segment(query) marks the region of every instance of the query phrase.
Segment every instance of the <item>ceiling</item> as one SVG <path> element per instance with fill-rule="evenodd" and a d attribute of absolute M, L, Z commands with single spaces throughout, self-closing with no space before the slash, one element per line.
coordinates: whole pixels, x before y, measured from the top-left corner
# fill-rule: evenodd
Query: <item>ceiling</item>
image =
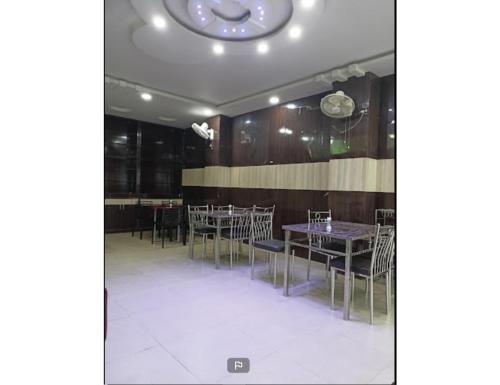
<path fill-rule="evenodd" d="M 383 76 L 394 73 L 394 0 L 316 0 L 311 8 L 304 8 L 301 0 L 293 0 L 293 15 L 282 29 L 263 38 L 245 41 L 226 41 L 207 37 L 187 29 L 171 16 L 162 0 L 105 0 L 105 113 L 182 128 L 217 114 L 232 116 L 267 107 L 271 96 L 278 96 L 281 103 L 329 90 L 332 86 L 327 82 L 318 81 L 318 75 L 356 62 L 364 70 Z M 272 8 L 291 0 L 258 1 Z M 302 32 L 299 38 L 293 39 L 289 36 L 291 28 L 299 26 Z M 257 53 L 257 45 L 266 42 L 270 50 L 264 54 Z M 224 54 L 216 55 L 213 51 L 215 43 L 223 46 Z M 154 23 L 159 17 L 167 25 L 160 30 Z M 153 95 L 149 102 L 140 97 L 141 91 Z M 234 3 L 230 0 L 216 0 L 215 2 Z"/>

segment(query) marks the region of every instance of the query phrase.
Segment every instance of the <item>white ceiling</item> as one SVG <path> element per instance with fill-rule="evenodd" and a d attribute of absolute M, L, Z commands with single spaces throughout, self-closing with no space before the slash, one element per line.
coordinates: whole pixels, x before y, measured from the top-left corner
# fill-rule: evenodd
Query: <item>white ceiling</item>
<path fill-rule="evenodd" d="M 213 55 L 212 47 L 216 40 L 189 31 L 177 23 L 167 12 L 161 0 L 105 0 L 105 113 L 177 127 L 188 127 L 194 121 L 201 122 L 207 114 L 207 107 L 215 114 L 233 116 L 269 106 L 269 96 L 276 95 L 284 102 L 331 89 L 329 85 L 315 80 L 315 75 L 354 63 L 360 63 L 362 68 L 383 77 L 394 72 L 394 0 L 317 0 L 313 9 L 303 10 L 299 0 L 294 0 L 294 13 L 288 25 L 279 32 L 265 39 L 270 48 L 266 55 L 257 55 L 256 48 L 258 41 L 220 42 L 224 47 L 224 55 Z M 288 30 L 295 25 L 302 26 L 302 36 L 296 40 L 289 39 Z M 159 30 L 150 22 L 157 14 L 167 21 L 166 29 Z M 146 103 L 138 94 L 142 88 L 153 94 L 153 99 Z M 127 113 L 110 109 L 110 105 L 130 109 Z M 159 116 L 176 119 L 170 123 L 159 120 Z"/>

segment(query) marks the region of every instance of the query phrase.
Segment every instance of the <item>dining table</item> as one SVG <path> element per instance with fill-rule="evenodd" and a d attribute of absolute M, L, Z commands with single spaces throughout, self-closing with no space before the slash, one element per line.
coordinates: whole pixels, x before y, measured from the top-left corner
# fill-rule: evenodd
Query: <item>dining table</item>
<path fill-rule="evenodd" d="M 250 212 L 246 211 L 232 210 L 234 211 L 222 210 L 210 210 L 206 211 L 196 211 L 191 213 L 191 215 L 197 215 L 206 218 L 206 226 L 216 228 L 214 247 L 215 261 L 215 268 L 219 270 L 220 264 L 220 248 L 221 232 L 223 228 L 230 228 L 230 219 L 246 215 L 250 215 Z M 189 255 L 192 260 L 194 256 L 194 226 L 190 226 L 189 229 L 190 233 L 189 240 Z M 190 223 L 194 223 L 193 222 L 190 217 Z"/>
<path fill-rule="evenodd" d="M 371 245 L 364 249 L 353 252 L 352 247 L 354 241 L 365 240 L 370 241 L 375 235 L 376 229 L 374 225 L 340 221 L 331 221 L 329 228 L 327 223 L 303 223 L 299 224 L 283 225 L 282 228 L 285 232 L 285 266 L 283 296 L 289 296 L 290 256 L 290 246 L 309 249 L 314 252 L 328 255 L 328 258 L 341 257 L 345 257 L 344 293 L 343 316 L 344 320 L 349 320 L 350 316 L 350 275 L 352 258 L 357 255 L 364 254 L 371 250 Z M 321 247 L 321 245 L 310 245 L 310 244 L 291 239 L 291 233 L 298 233 L 307 235 L 308 237 L 314 235 L 333 241 L 337 240 L 345 242 L 345 252 Z"/>

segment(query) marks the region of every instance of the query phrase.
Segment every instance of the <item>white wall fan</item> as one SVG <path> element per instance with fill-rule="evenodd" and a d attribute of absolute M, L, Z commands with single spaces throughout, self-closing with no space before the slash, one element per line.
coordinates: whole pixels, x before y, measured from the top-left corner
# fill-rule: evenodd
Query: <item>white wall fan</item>
<path fill-rule="evenodd" d="M 214 136 L 214 130 L 209 128 L 208 123 L 204 122 L 200 125 L 196 123 L 193 123 L 191 127 L 198 135 L 204 139 L 206 139 L 213 140 Z"/>
<path fill-rule="evenodd" d="M 321 100 L 320 105 L 321 111 L 326 115 L 332 118 L 346 118 L 352 116 L 355 109 L 355 104 L 353 99 L 349 96 L 345 95 L 343 91 L 337 91 L 337 92 L 324 96 Z"/>

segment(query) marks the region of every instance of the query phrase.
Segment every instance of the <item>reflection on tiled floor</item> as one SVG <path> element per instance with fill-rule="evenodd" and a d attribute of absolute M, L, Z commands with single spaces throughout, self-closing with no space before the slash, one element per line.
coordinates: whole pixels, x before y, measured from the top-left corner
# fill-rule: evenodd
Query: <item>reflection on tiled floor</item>
<path fill-rule="evenodd" d="M 385 314 L 383 281 L 375 283 L 375 325 L 369 325 L 363 282 L 358 281 L 350 322 L 342 319 L 343 280 L 340 275 L 337 283 L 335 312 L 330 310 L 328 291 L 324 278 L 324 265 L 313 262 L 311 282 L 305 283 L 305 260 L 296 258 L 294 289 L 290 298 L 282 296 L 283 264 L 284 256 L 280 257 L 278 288 L 273 289 L 264 256 L 260 255 L 255 281 L 250 280 L 246 246 L 231 271 L 225 258 L 219 271 L 215 269 L 212 254 L 202 261 L 200 244 L 195 250 L 195 260 L 187 258 L 187 247 L 177 243 L 168 243 L 168 248 L 152 245 L 149 239 L 140 240 L 127 234 L 111 234 L 106 236 L 106 286 L 108 290 L 108 337 L 105 343 L 106 355 L 105 364 L 106 384 L 138 384 L 227 383 L 265 384 L 364 383 L 388 384 L 393 382 L 394 366 L 394 334 L 393 317 Z M 228 374 L 226 364 L 228 357 L 248 357 L 252 363 L 249 374 Z"/>

